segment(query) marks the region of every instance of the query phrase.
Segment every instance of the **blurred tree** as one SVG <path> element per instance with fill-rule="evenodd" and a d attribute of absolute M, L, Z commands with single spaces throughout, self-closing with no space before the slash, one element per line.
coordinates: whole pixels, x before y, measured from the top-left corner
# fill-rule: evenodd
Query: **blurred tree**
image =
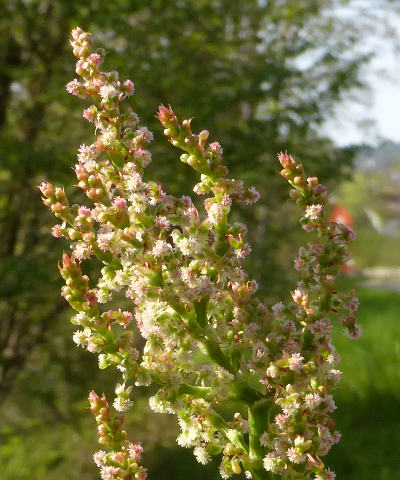
<path fill-rule="evenodd" d="M 145 124 L 159 132 L 153 113 L 160 102 L 171 103 L 180 117 L 196 115 L 195 128 L 210 130 L 212 137 L 223 145 L 227 162 L 233 174 L 256 186 L 263 197 L 252 219 L 246 209 L 235 213 L 249 224 L 255 252 L 249 262 L 249 268 L 272 296 L 287 276 L 279 265 L 287 265 L 295 248 L 290 243 L 292 231 L 289 206 L 280 204 L 287 195 L 277 174 L 276 152 L 286 149 L 301 157 L 308 171 L 321 177 L 339 179 L 351 164 L 355 148 L 338 148 L 320 130 L 346 92 L 362 86 L 361 67 L 371 56 L 358 46 L 363 43 L 364 26 L 338 16 L 335 0 L 152 0 L 115 0 L 111 2 L 67 0 L 0 0 L 0 273 L 2 279 L 0 289 L 0 403 L 9 395 L 18 373 L 22 371 L 21 382 L 39 365 L 50 375 L 52 362 L 58 359 L 61 367 L 54 372 L 55 385 L 73 379 L 79 387 L 74 396 L 86 395 L 87 372 L 94 376 L 94 365 L 75 350 L 65 346 L 70 339 L 61 340 L 57 337 L 65 307 L 59 296 L 58 274 L 55 265 L 63 245 L 51 239 L 49 231 L 53 221 L 41 205 L 36 187 L 44 177 L 73 191 L 71 168 L 76 147 L 89 131 L 81 117 L 81 102 L 64 94 L 64 85 L 73 78 L 73 59 L 67 41 L 70 29 L 77 24 L 92 31 L 98 45 L 111 51 L 108 65 L 134 80 L 139 93 L 133 100 Z M 187 168 L 176 161 L 177 153 L 156 135 L 152 175 L 164 183 L 172 193 L 183 193 L 192 179 Z M 76 404 L 69 407 L 61 385 L 50 402 L 61 402 L 70 413 L 57 414 L 61 422 L 75 418 Z M 18 382 L 15 389 L 21 409 L 32 400 Z M 63 343 L 66 355 L 47 355 L 55 341 Z M 86 362 L 83 375 L 71 374 L 71 363 Z M 47 399 L 48 391 L 45 387 L 34 389 L 32 395 Z"/>
<path fill-rule="evenodd" d="M 356 28 L 350 19 L 341 18 L 335 7 L 337 2 L 329 0 L 309 0 L 298 2 L 287 0 L 233 2 L 208 0 L 179 2 L 156 0 L 120 18 L 117 30 L 110 15 L 108 34 L 97 35 L 107 46 L 122 54 L 118 69 L 127 72 L 133 71 L 138 91 L 137 108 L 154 130 L 160 129 L 150 116 L 153 111 L 147 107 L 161 102 L 171 103 L 181 116 L 190 117 L 195 114 L 195 128 L 211 130 L 211 136 L 223 144 L 226 160 L 232 172 L 258 188 L 262 197 L 253 219 L 247 210 L 238 214 L 250 224 L 251 241 L 256 253 L 249 259 L 249 268 L 265 289 L 273 294 L 279 291 L 288 274 L 282 266 L 286 266 L 293 250 L 289 246 L 294 227 L 281 219 L 288 217 L 290 206 L 281 206 L 286 194 L 277 175 L 276 153 L 285 149 L 301 157 L 307 169 L 325 180 L 339 180 L 351 163 L 357 148 L 337 148 L 329 138 L 321 132 L 323 123 L 333 114 L 334 107 L 351 89 L 363 87 L 360 70 L 371 56 L 358 48 L 363 35 L 361 22 Z M 155 150 L 163 160 L 154 163 L 153 174 L 171 187 L 171 164 L 174 171 L 175 191 L 180 192 L 187 188 L 189 171 L 183 166 L 177 166 L 173 149 L 165 150 L 165 144 L 156 143 Z M 284 246 L 276 240 L 284 236 L 288 239 Z"/>
<path fill-rule="evenodd" d="M 0 215 L 2 220 L 1 229 L 2 316 L 0 380 L 0 401 L 9 390 L 16 373 L 20 370 L 30 350 L 63 310 L 63 304 L 57 301 L 57 272 L 48 267 L 58 255 L 59 245 L 55 246 L 48 234 L 48 216 L 39 206 L 36 186 L 41 176 L 68 184 L 71 150 L 86 128 L 78 119 L 80 106 L 63 94 L 63 86 L 72 75 L 72 61 L 67 48 L 67 38 L 71 25 L 79 23 L 98 34 L 97 40 L 115 48 L 113 64 L 135 79 L 139 91 L 137 107 L 147 122 L 153 124 L 152 113 L 160 101 L 171 102 L 183 116 L 195 113 L 199 129 L 207 126 L 225 147 L 226 158 L 235 175 L 243 176 L 264 194 L 252 226 L 252 239 L 256 249 L 251 268 L 269 288 L 278 280 L 276 265 L 280 246 L 277 240 L 288 228 L 276 206 L 285 195 L 277 185 L 275 153 L 286 148 L 300 156 L 309 169 L 325 178 L 340 176 L 344 166 L 351 164 L 353 149 L 337 149 L 330 140 L 319 133 L 320 127 L 344 92 L 360 85 L 359 70 L 368 57 L 354 53 L 354 47 L 360 39 L 359 32 L 335 21 L 334 2 L 310 0 L 299 2 L 289 0 L 233 2 L 210 0 L 131 2 L 120 0 L 100 4 L 94 0 L 87 2 L 38 0 L 26 1 L 3 1 L 4 14 L 0 23 L 2 73 L 0 77 L 0 147 L 2 154 Z M 176 191 L 187 185 L 188 170 L 169 161 L 175 153 L 158 142 L 154 150 L 164 161 L 155 164 L 155 175 L 167 183 L 174 178 Z"/>

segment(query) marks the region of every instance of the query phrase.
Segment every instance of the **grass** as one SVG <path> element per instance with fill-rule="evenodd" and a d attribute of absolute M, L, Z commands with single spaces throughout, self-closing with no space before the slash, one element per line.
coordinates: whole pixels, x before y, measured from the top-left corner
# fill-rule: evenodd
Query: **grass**
<path fill-rule="evenodd" d="M 338 446 L 334 447 L 326 462 L 336 470 L 338 480 L 390 480 L 400 478 L 400 293 L 376 290 L 361 289 L 358 293 L 361 302 L 358 320 L 364 332 L 358 341 L 352 341 L 343 336 L 339 330 L 335 331 L 334 340 L 342 359 L 341 364 L 343 375 L 341 384 L 335 396 L 338 408 L 335 418 L 344 436 Z"/>

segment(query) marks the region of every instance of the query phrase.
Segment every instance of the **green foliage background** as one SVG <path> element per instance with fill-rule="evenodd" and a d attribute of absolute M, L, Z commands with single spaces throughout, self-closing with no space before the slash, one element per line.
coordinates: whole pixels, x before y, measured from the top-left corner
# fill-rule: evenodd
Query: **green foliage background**
<path fill-rule="evenodd" d="M 1 479 L 52 480 L 58 477 L 83 480 L 99 478 L 90 456 L 97 448 L 94 422 L 87 410 L 87 391 L 92 388 L 112 394 L 113 372 L 99 372 L 94 357 L 76 348 L 71 339 L 73 331 L 66 306 L 59 298 L 60 279 L 55 265 L 66 245 L 51 238 L 49 231 L 54 220 L 41 204 L 37 185 L 45 178 L 64 187 L 74 196 L 72 167 L 78 145 L 93 135 L 81 116 L 82 102 L 65 94 L 64 85 L 74 77 L 74 61 L 68 45 L 69 30 L 77 25 L 92 31 L 97 46 L 108 49 L 107 67 L 119 70 L 122 77 L 133 78 L 138 93 L 132 99 L 141 120 L 155 132 L 154 159 L 148 175 L 162 182 L 171 193 L 187 193 L 194 179 L 161 135 L 161 130 L 153 115 L 159 103 L 172 104 L 180 118 L 195 116 L 194 125 L 198 130 L 209 128 L 212 138 L 221 142 L 231 173 L 256 186 L 263 197 L 255 210 L 236 210 L 235 215 L 248 224 L 254 251 L 247 268 L 258 279 L 268 300 L 274 300 L 296 282 L 291 261 L 303 236 L 297 232 L 293 207 L 286 202 L 287 189 L 277 174 L 276 152 L 286 149 L 302 159 L 307 170 L 334 189 L 341 179 L 349 178 L 357 147 L 339 148 L 321 131 L 324 123 L 349 92 L 363 87 L 362 67 L 371 57 L 362 47 L 367 20 L 337 17 L 334 0 L 186 0 L 116 0 L 112 2 L 64 0 L 0 0 L 0 407 L 1 411 L 0 442 Z M 399 472 L 395 453 L 389 447 L 398 417 L 398 347 L 392 341 L 399 332 L 395 317 L 399 295 L 362 291 L 361 319 L 366 333 L 357 345 L 338 336 L 338 346 L 343 355 L 344 380 L 338 393 L 339 409 L 337 416 L 345 438 L 330 456 L 340 479 L 394 479 Z M 175 419 L 150 413 L 145 402 L 151 391 L 139 391 L 129 423 L 131 437 L 143 440 L 151 479 L 217 478 L 214 466 L 198 467 L 189 450 L 177 449 Z"/>

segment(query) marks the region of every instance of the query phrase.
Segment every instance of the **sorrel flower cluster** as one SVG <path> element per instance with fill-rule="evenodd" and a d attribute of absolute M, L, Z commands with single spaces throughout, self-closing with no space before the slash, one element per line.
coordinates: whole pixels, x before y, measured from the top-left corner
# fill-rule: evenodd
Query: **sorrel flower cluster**
<path fill-rule="evenodd" d="M 198 209 L 189 196 L 179 198 L 166 194 L 159 184 L 144 180 L 143 174 L 152 157 L 146 146 L 154 138 L 147 128 L 140 127 L 137 115 L 122 103 L 134 92 L 133 82 L 120 80 L 117 72 L 101 72 L 104 52 L 92 53 L 91 35 L 78 28 L 72 31 L 73 53 L 78 58 L 76 70 L 82 81 L 74 80 L 67 85 L 67 91 L 83 99 L 92 98 L 94 103 L 83 111 L 84 118 L 95 125 L 97 136 L 93 144 L 80 146 L 76 167 L 77 186 L 87 194 L 89 206 L 70 205 L 63 189 L 44 182 L 40 187 L 45 203 L 62 222 L 53 228 L 53 236 L 70 239 L 72 255 L 64 254 L 60 271 L 66 282 L 61 293 L 77 313 L 71 321 L 80 327 L 73 336 L 77 344 L 99 355 L 99 368 L 116 367 L 122 375 L 112 408 L 94 393 L 90 394 L 91 409 L 97 420 L 100 443 L 110 447 L 110 452 L 96 452 L 95 458 L 103 479 L 145 479 L 145 469 L 139 465 L 141 446 L 128 441 L 122 427 L 122 412 L 132 407 L 131 391 L 134 386 L 155 384 L 159 390 L 150 400 L 150 406 L 155 412 L 176 414 L 182 431 L 177 440 L 182 447 L 193 447 L 197 460 L 205 465 L 212 456 L 222 454 L 220 473 L 224 479 L 244 471 L 248 478 L 269 478 L 327 480 L 336 477 L 320 460 L 341 437 L 329 415 L 335 408 L 332 393 L 339 381 L 338 356 L 331 342 L 331 322 L 335 317 L 354 338 L 360 333 L 354 319 L 358 304 L 356 297 L 337 292 L 334 277 L 347 257 L 347 245 L 355 236 L 347 226 L 326 221 L 323 214 L 328 192 L 315 177 L 306 178 L 302 165 L 285 153 L 280 154 L 281 174 L 292 186 L 291 196 L 305 211 L 300 223 L 306 231 L 314 234 L 314 240 L 300 250 L 295 266 L 301 279 L 287 304 L 280 302 L 269 308 L 254 296 L 258 284 L 242 269 L 241 260 L 252 251 L 245 240 L 246 226 L 240 223 L 229 223 L 228 218 L 233 203 L 253 204 L 259 196 L 255 189 L 229 177 L 220 143 L 208 141 L 209 132 L 192 133 L 190 119 L 180 123 L 171 108 L 159 107 L 158 117 L 170 142 L 184 152 L 179 158 L 200 173 L 200 182 L 193 188 L 196 194 L 206 196 L 203 209 Z M 92 256 L 102 263 L 100 278 L 95 282 L 82 273 L 82 264 Z M 127 312 L 106 306 L 123 293 L 131 305 Z M 132 336 L 136 327 L 145 340 L 144 350 L 138 351 L 133 345 Z"/>

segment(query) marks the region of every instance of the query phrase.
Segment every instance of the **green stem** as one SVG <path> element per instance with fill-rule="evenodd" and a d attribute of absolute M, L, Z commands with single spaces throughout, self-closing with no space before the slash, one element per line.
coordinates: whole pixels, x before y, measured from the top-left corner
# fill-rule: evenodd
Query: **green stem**
<path fill-rule="evenodd" d="M 207 337 L 204 339 L 198 339 L 204 346 L 208 354 L 213 361 L 225 369 L 233 375 L 235 375 L 235 371 L 227 358 L 224 354 L 217 340 L 212 338 Z"/>
<path fill-rule="evenodd" d="M 268 410 L 269 403 L 267 399 L 263 399 L 252 403 L 254 404 L 248 407 L 248 414 L 249 436 L 249 454 L 251 459 L 262 458 L 263 454 L 263 448 L 260 442 L 261 435 L 268 430 Z"/>
<path fill-rule="evenodd" d="M 178 389 L 178 395 L 190 394 L 207 400 L 209 397 L 213 392 L 212 388 L 208 387 L 194 386 L 186 384 L 181 384 Z"/>

